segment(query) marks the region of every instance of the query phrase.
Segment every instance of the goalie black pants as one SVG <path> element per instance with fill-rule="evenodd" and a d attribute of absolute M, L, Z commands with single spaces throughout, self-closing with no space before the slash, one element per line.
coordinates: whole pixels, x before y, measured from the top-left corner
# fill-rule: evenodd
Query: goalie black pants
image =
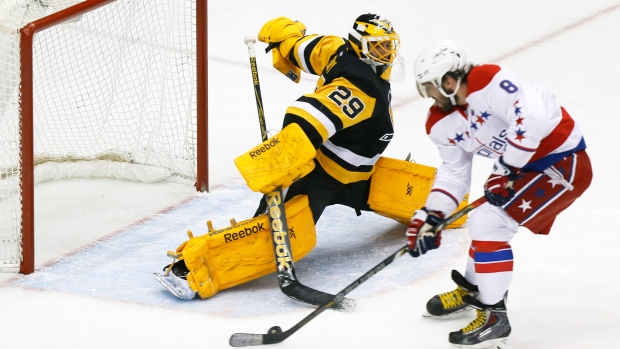
<path fill-rule="evenodd" d="M 353 208 L 359 216 L 362 211 L 372 211 L 367 203 L 370 189 L 370 179 L 347 184 L 343 184 L 332 177 L 321 167 L 319 163 L 315 160 L 315 169 L 307 175 L 290 186 L 285 194 L 285 202 L 298 195 L 307 195 L 309 200 L 309 205 L 316 225 L 325 208 L 331 205 L 339 204 Z M 260 202 L 259 206 L 254 216 L 257 216 L 266 212 L 267 206 L 266 202 L 263 197 Z"/>

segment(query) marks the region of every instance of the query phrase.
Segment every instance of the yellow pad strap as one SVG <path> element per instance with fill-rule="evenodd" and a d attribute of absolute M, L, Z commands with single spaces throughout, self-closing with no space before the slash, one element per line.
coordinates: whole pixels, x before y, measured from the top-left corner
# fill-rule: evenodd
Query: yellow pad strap
<path fill-rule="evenodd" d="M 235 159 L 235 165 L 245 180 L 249 188 L 254 191 L 259 191 L 266 194 L 271 192 L 280 186 L 284 188 L 288 187 L 295 181 L 310 173 L 314 168 L 314 159 L 316 155 L 316 149 L 298 124 L 290 124 L 274 136 Z"/>

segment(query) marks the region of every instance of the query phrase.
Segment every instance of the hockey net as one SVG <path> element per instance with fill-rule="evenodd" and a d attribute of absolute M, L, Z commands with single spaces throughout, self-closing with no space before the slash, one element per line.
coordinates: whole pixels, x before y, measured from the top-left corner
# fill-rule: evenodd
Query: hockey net
<path fill-rule="evenodd" d="M 66 177 L 113 177 L 147 182 L 179 178 L 194 183 L 198 190 L 208 190 L 206 163 L 206 4 L 206 0 L 2 0 L 0 7 L 0 271 L 30 273 L 34 271 L 34 187 L 37 182 Z"/>

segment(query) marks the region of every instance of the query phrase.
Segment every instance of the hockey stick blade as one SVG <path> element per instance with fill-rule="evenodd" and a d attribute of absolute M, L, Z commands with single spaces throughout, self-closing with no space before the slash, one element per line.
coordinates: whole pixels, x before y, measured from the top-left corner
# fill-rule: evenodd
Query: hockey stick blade
<path fill-rule="evenodd" d="M 232 335 L 229 341 L 229 344 L 234 347 L 254 346 L 268 344 L 276 344 L 282 342 L 292 334 L 287 332 L 271 333 L 263 334 L 259 334 L 237 333 Z"/>
<path fill-rule="evenodd" d="M 291 283 L 285 286 L 281 284 L 281 289 L 284 294 L 293 299 L 313 305 L 320 306 L 332 300 L 336 296 L 309 287 L 302 284 L 296 279 L 288 281 Z M 339 311 L 351 311 L 355 308 L 356 304 L 355 300 L 343 297 L 343 298 L 335 303 L 331 308 L 331 309 Z"/>
<path fill-rule="evenodd" d="M 234 347 L 252 346 L 266 344 L 272 344 L 279 343 L 283 341 L 320 314 L 327 309 L 331 308 L 344 298 L 344 296 L 352 291 L 390 264 L 399 257 L 406 253 L 407 249 L 407 245 L 405 245 L 364 274 L 342 290 L 337 294 L 331 297 L 328 302 L 323 304 L 287 331 L 282 332 L 280 328 L 276 326 L 272 327 L 267 334 L 258 334 L 238 333 L 234 334 L 230 337 L 229 344 Z"/>
<path fill-rule="evenodd" d="M 281 291 L 290 298 L 303 302 L 319 306 L 329 301 L 334 296 L 330 294 L 314 289 L 304 285 L 297 279 L 292 255 L 292 251 L 288 233 L 289 231 L 285 211 L 284 201 L 281 187 L 277 187 L 274 191 L 265 195 L 265 201 L 267 204 L 267 213 L 271 229 L 273 249 L 276 263 L 278 281 Z M 333 308 L 335 310 L 351 310 L 354 306 L 354 301 L 342 299 L 338 301 Z"/>

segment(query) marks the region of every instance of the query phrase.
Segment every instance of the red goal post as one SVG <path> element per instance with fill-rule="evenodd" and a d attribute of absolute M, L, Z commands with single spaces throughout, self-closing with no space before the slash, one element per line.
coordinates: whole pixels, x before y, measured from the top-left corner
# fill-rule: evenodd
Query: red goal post
<path fill-rule="evenodd" d="M 197 190 L 208 191 L 207 58 L 207 0 L 87 0 L 80 2 L 73 0 L 4 0 L 0 8 L 0 136 L 3 146 L 0 162 L 0 271 L 28 274 L 34 272 L 34 204 L 35 166 L 62 163 L 73 167 L 70 174 L 75 177 L 76 167 L 85 162 L 96 167 L 83 172 L 82 176 L 126 178 L 148 182 L 154 178 L 178 177 L 193 181 Z M 141 170 L 125 170 L 127 164 L 142 166 Z M 28 23 L 19 23 L 30 16 L 36 17 Z M 107 167 L 122 164 L 120 170 Z M 153 175 L 154 168 L 164 171 Z M 49 178 L 58 177 L 58 169 Z"/>

